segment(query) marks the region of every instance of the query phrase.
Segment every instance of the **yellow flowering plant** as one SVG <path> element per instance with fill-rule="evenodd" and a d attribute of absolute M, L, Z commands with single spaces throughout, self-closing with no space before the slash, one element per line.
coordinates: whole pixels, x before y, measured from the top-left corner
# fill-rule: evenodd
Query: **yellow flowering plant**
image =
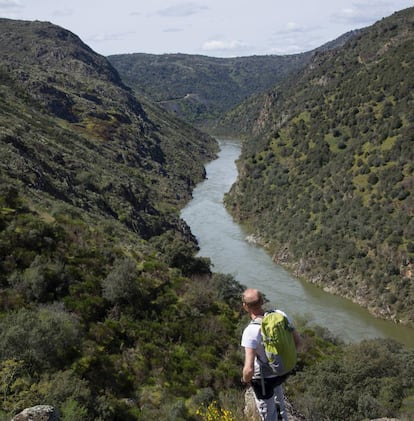
<path fill-rule="evenodd" d="M 197 409 L 196 414 L 204 421 L 236 421 L 231 411 L 222 408 L 218 406 L 216 401 L 212 401 L 207 407 L 204 404 Z"/>

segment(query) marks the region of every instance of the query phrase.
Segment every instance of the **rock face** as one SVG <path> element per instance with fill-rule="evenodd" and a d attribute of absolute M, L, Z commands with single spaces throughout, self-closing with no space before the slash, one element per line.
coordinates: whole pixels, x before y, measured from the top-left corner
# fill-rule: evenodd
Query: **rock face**
<path fill-rule="evenodd" d="M 399 421 L 399 419 L 395 418 L 379 418 L 377 419 L 373 419 L 369 421 Z"/>
<path fill-rule="evenodd" d="M 59 421 L 59 417 L 53 406 L 47 405 L 38 405 L 33 407 L 24 409 L 22 412 L 13 417 L 12 421 Z"/>

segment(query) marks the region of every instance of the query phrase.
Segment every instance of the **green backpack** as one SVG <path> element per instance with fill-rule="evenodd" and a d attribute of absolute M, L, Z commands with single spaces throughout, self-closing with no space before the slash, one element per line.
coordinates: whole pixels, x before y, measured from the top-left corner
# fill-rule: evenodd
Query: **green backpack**
<path fill-rule="evenodd" d="M 275 310 L 266 313 L 260 323 L 263 343 L 268 361 L 268 365 L 276 376 L 284 376 L 294 369 L 296 365 L 297 357 L 296 347 L 293 336 L 293 329 L 285 315 Z"/>

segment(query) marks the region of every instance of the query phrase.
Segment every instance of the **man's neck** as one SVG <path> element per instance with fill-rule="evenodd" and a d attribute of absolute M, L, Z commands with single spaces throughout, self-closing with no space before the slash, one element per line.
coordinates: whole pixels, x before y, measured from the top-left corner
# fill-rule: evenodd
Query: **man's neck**
<path fill-rule="evenodd" d="M 253 321 L 254 320 L 258 318 L 262 318 L 264 315 L 264 311 L 258 311 L 260 312 L 250 313 L 250 316 Z"/>

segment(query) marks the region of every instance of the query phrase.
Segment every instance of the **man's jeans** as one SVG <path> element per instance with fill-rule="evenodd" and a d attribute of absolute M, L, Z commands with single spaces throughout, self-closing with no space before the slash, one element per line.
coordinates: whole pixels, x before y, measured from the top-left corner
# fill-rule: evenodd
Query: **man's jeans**
<path fill-rule="evenodd" d="M 274 387 L 275 395 L 269 399 L 259 399 L 255 396 L 256 406 L 262 421 L 277 421 L 279 420 L 288 421 L 288 415 L 285 406 L 284 395 L 282 385 Z M 278 408 L 279 406 L 280 414 L 278 419 L 278 417 Z"/>

